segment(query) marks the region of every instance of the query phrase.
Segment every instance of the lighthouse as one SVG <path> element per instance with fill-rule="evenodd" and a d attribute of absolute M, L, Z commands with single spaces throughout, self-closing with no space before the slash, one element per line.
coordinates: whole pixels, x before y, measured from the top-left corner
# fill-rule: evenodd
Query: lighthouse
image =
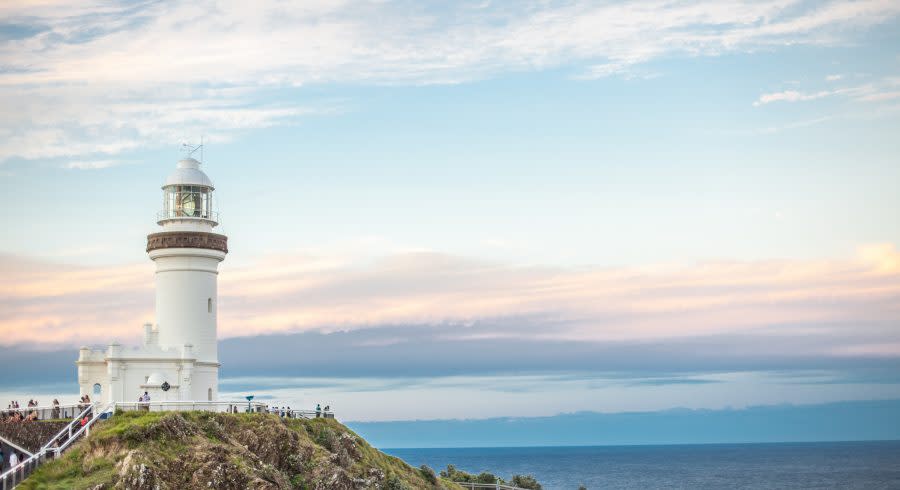
<path fill-rule="evenodd" d="M 163 188 L 163 209 L 158 215 L 158 224 L 163 230 L 149 235 L 147 241 L 147 252 L 156 265 L 155 282 L 156 303 L 155 310 L 159 345 L 173 346 L 190 345 L 198 362 L 207 365 L 217 365 L 217 288 L 218 266 L 224 259 L 227 252 L 227 237 L 212 231 L 218 225 L 216 213 L 213 209 L 214 184 L 200 168 L 200 163 L 191 157 L 178 161 L 177 168 L 168 177 Z"/>
<path fill-rule="evenodd" d="M 227 237 L 214 231 L 218 224 L 218 215 L 214 208 L 214 184 L 202 169 L 199 161 L 189 156 L 179 161 L 162 186 L 162 206 L 156 217 L 157 230 L 147 236 L 146 252 L 155 265 L 155 321 L 144 325 L 142 346 L 127 349 L 114 340 L 104 349 L 81 348 L 77 362 L 79 389 L 82 395 L 87 394 L 95 401 L 134 401 L 146 391 L 154 401 L 215 401 L 218 396 L 217 317 L 218 302 L 217 293 L 218 267 L 227 254 Z"/>

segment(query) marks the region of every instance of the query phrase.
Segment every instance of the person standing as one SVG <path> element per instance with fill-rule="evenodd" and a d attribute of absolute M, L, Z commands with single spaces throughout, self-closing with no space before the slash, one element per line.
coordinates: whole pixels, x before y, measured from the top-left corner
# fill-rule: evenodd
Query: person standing
<path fill-rule="evenodd" d="M 26 459 L 24 453 L 19 452 L 18 454 L 17 461 L 17 465 L 20 471 L 20 478 L 24 480 L 25 467 L 24 463 Z"/>
<path fill-rule="evenodd" d="M 17 454 L 15 450 L 11 450 L 11 453 L 9 459 L 9 463 L 10 469 L 14 468 L 19 464 L 19 460 Z"/>
<path fill-rule="evenodd" d="M 4 473 L 3 472 L 4 460 L 4 453 L 2 449 L 2 447 L 0 447 L 0 474 Z"/>

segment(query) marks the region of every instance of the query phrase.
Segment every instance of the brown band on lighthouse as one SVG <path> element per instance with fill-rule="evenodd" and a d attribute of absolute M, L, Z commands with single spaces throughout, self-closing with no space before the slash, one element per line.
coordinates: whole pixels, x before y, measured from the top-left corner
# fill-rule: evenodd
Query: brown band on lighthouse
<path fill-rule="evenodd" d="M 213 233 L 181 231 L 179 232 L 165 232 L 150 234 L 147 238 L 147 252 L 158 249 L 175 248 L 198 248 L 215 250 L 227 253 L 227 237 L 223 235 Z"/>

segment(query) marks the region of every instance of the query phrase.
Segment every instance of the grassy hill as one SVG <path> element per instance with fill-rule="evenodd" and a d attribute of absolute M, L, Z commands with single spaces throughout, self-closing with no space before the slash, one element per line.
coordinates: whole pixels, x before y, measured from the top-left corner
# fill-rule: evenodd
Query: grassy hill
<path fill-rule="evenodd" d="M 297 420 L 259 414 L 222 414 L 203 412 L 125 412 L 97 424 L 90 436 L 71 449 L 60 459 L 42 466 L 22 484 L 21 489 L 149 489 L 315 489 L 461 489 L 455 483 L 433 477 L 433 473 L 413 468 L 397 458 L 381 453 L 350 430 L 333 419 Z"/>

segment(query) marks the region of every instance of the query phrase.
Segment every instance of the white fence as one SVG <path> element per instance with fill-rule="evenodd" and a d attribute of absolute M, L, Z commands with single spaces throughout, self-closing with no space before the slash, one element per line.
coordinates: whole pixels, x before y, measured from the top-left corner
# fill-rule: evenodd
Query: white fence
<path fill-rule="evenodd" d="M 139 410 L 155 412 L 160 411 L 205 411 L 225 413 L 271 413 L 287 418 L 302 418 L 306 419 L 319 418 L 334 418 L 334 413 L 330 411 L 276 409 L 262 402 L 222 401 L 153 401 L 149 402 L 115 402 L 112 410 L 135 411 Z"/>
<path fill-rule="evenodd" d="M 267 413 L 267 406 L 263 403 L 259 402 L 221 401 L 153 401 L 149 402 L 113 402 L 112 407 L 113 413 L 117 410 L 128 411 L 150 411 L 154 412 L 165 411 L 204 411 L 224 413 Z"/>
<path fill-rule="evenodd" d="M 322 418 L 334 418 L 334 413 L 330 411 L 301 410 L 297 409 L 281 409 L 275 408 L 270 410 L 271 413 L 287 418 L 301 418 L 305 419 Z"/>
<path fill-rule="evenodd" d="M 454 482 L 466 489 L 471 490 L 525 490 L 518 487 L 516 487 L 500 484 L 476 483 L 464 482 Z"/>
<path fill-rule="evenodd" d="M 0 410 L 0 414 L 7 416 L 11 416 L 16 413 L 20 413 L 23 417 L 27 417 L 33 413 L 37 413 L 37 420 L 66 419 L 70 419 L 85 409 L 90 404 L 68 404 L 66 405 L 59 405 L 31 407 L 9 408 Z"/>

